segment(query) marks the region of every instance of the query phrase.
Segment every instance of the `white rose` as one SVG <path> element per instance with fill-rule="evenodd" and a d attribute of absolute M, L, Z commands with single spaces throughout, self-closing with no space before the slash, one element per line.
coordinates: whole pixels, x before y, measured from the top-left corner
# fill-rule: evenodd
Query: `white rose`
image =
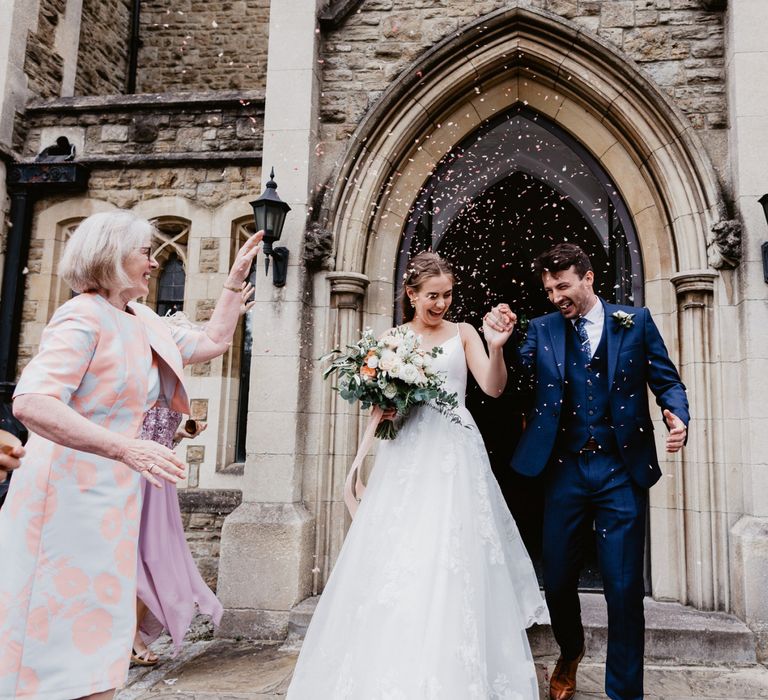
<path fill-rule="evenodd" d="M 419 376 L 419 372 L 417 368 L 410 364 L 405 364 L 400 373 L 400 378 L 404 381 L 409 384 L 415 384 L 417 381 Z"/>
<path fill-rule="evenodd" d="M 392 377 L 398 378 L 402 378 L 401 373 L 405 365 L 397 358 L 389 372 Z"/>
<path fill-rule="evenodd" d="M 411 364 L 418 368 L 424 367 L 424 359 L 422 355 L 415 353 L 411 359 Z"/>
<path fill-rule="evenodd" d="M 383 392 L 384 396 L 388 399 L 393 399 L 397 394 L 397 389 L 396 385 L 392 383 L 389 383 L 384 387 Z"/>
<path fill-rule="evenodd" d="M 397 355 L 391 350 L 388 349 L 383 351 L 378 365 L 381 370 L 389 372 L 392 368 L 397 359 Z"/>
<path fill-rule="evenodd" d="M 397 335 L 386 335 L 383 339 L 385 346 L 392 349 L 396 349 L 401 343 L 401 338 Z"/>
<path fill-rule="evenodd" d="M 399 346 L 396 351 L 399 358 L 404 359 L 411 353 L 411 349 L 404 343 Z"/>
<path fill-rule="evenodd" d="M 366 364 L 369 368 L 373 369 L 377 368 L 379 363 L 379 359 L 377 356 L 373 355 L 372 356 L 368 358 Z"/>

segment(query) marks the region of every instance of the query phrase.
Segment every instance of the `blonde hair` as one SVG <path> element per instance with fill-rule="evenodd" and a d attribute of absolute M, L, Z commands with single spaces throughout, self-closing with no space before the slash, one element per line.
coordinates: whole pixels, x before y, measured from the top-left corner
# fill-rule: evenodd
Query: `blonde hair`
<path fill-rule="evenodd" d="M 404 321 L 411 321 L 414 317 L 414 311 L 407 294 L 408 289 L 418 290 L 427 279 L 444 275 L 448 277 L 455 283 L 455 277 L 450 263 L 435 253 L 426 251 L 418 254 L 410 260 L 404 278 L 402 297 L 402 308 Z"/>
<path fill-rule="evenodd" d="M 68 241 L 58 267 L 58 273 L 75 292 L 101 291 L 113 291 L 130 287 L 131 283 L 124 269 L 124 261 L 131 252 L 145 244 L 147 236 L 152 236 L 155 230 L 150 222 L 128 211 L 117 211 L 93 214 L 81 222 Z"/>

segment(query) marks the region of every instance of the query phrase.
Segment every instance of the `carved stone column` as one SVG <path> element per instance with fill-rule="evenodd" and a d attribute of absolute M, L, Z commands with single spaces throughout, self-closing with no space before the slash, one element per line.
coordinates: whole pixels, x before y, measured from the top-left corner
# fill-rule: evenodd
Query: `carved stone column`
<path fill-rule="evenodd" d="M 328 460 L 318 477 L 318 489 L 317 493 L 314 592 L 319 593 L 323 588 L 343 541 L 349 520 L 343 501 L 342 489 L 347 470 L 353 459 L 357 449 L 359 430 L 359 413 L 357 408 L 342 399 L 329 383 L 325 388 L 329 395 L 324 403 L 328 408 L 327 447 Z M 330 283 L 331 311 L 329 315 L 328 337 L 331 347 L 343 349 L 357 340 L 362 333 L 364 300 L 369 281 L 364 274 L 352 272 L 330 272 L 327 277 Z"/>
<path fill-rule="evenodd" d="M 716 459 L 716 448 L 720 427 L 717 391 L 720 385 L 718 367 L 714 361 L 713 312 L 714 287 L 718 274 L 711 271 L 692 271 L 673 276 L 672 281 L 677 292 L 681 375 L 688 390 L 692 422 L 687 445 L 679 455 L 678 487 L 682 492 L 678 499 L 681 509 L 678 520 L 685 554 L 684 585 L 685 601 L 702 610 L 725 610 L 729 603 L 728 550 L 728 531 L 724 464 Z"/>

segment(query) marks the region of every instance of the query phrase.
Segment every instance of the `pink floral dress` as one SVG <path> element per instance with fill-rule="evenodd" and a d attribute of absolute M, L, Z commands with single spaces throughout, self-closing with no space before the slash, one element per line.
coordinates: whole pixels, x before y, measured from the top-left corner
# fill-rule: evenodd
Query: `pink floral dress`
<path fill-rule="evenodd" d="M 0 698 L 70 699 L 120 686 L 126 678 L 135 623 L 136 553 L 140 510 L 140 476 L 121 463 L 66 447 L 32 434 L 26 447 L 27 455 L 12 481 L 0 522 Z M 137 437 L 150 392 L 150 375 L 156 377 L 153 395 L 161 390 L 175 410 L 188 412 L 187 397 L 182 384 L 182 363 L 190 360 L 201 331 L 169 327 L 147 307 L 131 303 L 129 312 L 118 310 L 98 294 L 88 293 L 74 297 L 57 310 L 43 334 L 39 351 L 23 372 L 15 393 L 54 396 L 97 425 L 126 436 Z"/>

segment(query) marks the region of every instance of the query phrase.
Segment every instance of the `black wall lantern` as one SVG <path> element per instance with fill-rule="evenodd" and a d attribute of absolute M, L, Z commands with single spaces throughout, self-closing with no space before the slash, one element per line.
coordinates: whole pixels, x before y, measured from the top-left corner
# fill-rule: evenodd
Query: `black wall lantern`
<path fill-rule="evenodd" d="M 764 242 L 761 247 L 762 259 L 764 276 L 764 280 L 768 285 L 768 242 Z M 762 205 L 767 224 L 768 222 L 768 194 L 765 194 L 757 201 Z"/>
<path fill-rule="evenodd" d="M 285 285 L 286 281 L 289 251 L 284 247 L 273 248 L 273 243 L 280 239 L 287 212 L 291 209 L 289 205 L 282 201 L 276 191 L 278 186 L 274 180 L 274 168 L 272 168 L 266 188 L 259 198 L 251 202 L 254 212 L 256 231 L 263 230 L 265 234 L 263 240 L 263 252 L 265 256 L 265 273 L 269 273 L 270 257 L 274 260 L 273 273 L 273 286 L 281 287 Z"/>

